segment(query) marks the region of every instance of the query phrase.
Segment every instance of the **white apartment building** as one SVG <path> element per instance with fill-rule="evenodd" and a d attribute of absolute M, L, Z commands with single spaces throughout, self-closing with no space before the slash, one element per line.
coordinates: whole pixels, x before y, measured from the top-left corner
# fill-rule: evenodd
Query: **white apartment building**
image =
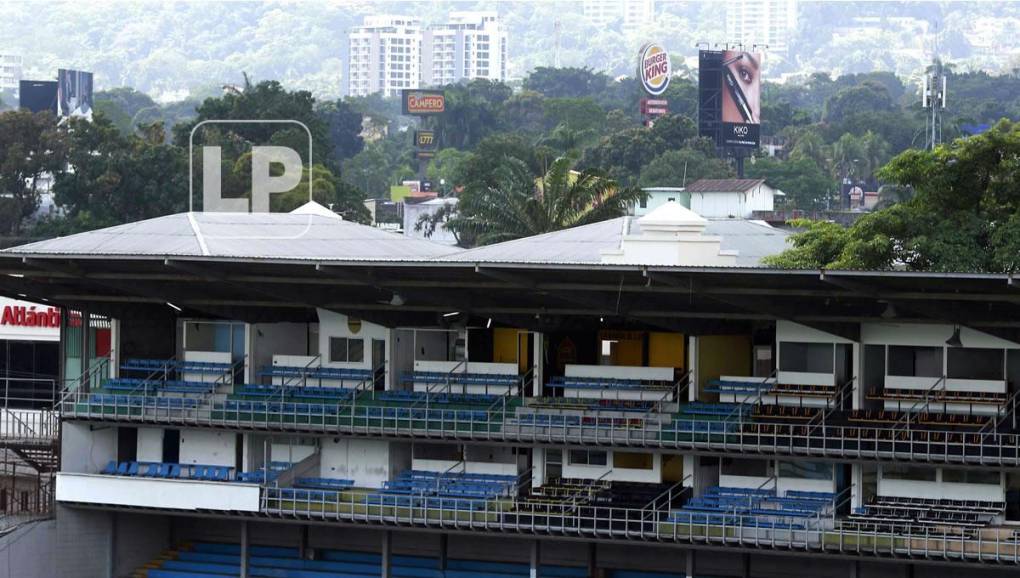
<path fill-rule="evenodd" d="M 419 19 L 406 16 L 383 15 L 366 17 L 363 25 L 352 29 L 349 36 L 350 50 L 348 73 L 348 94 L 358 97 L 380 92 L 385 96 L 398 95 L 402 89 L 450 84 L 465 79 L 505 80 L 507 76 L 507 34 L 500 24 L 496 12 L 451 12 L 447 22 L 424 28 Z"/>
<path fill-rule="evenodd" d="M 433 86 L 455 83 L 463 79 L 476 79 L 505 80 L 507 76 L 507 33 L 501 26 L 496 12 L 451 12 L 448 22 L 429 27 L 423 34 L 422 65 L 422 85 Z"/>
<path fill-rule="evenodd" d="M 377 15 L 366 17 L 362 26 L 353 28 L 349 34 L 350 50 L 348 74 L 348 93 L 353 96 L 363 96 L 380 92 L 385 96 L 398 95 L 402 89 L 418 88 L 421 81 L 421 54 L 422 27 L 419 19 L 405 16 Z"/>
<path fill-rule="evenodd" d="M 753 45 L 767 45 L 770 53 L 785 54 L 796 30 L 798 11 L 797 0 L 734 0 L 725 3 L 727 42 L 742 43 L 749 48 Z"/>
<path fill-rule="evenodd" d="M 0 53 L 0 91 L 9 90 L 18 91 L 19 82 L 22 78 L 23 62 L 22 56 L 14 54 Z"/>
<path fill-rule="evenodd" d="M 621 21 L 623 30 L 630 30 L 641 26 L 646 23 L 651 22 L 654 15 L 655 0 L 584 0 L 582 7 L 583 17 L 589 22 L 598 26 L 609 26 Z"/>

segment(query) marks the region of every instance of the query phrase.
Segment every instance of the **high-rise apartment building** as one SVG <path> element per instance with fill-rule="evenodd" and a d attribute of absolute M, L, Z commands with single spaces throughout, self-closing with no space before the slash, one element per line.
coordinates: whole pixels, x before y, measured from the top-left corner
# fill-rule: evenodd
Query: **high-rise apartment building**
<path fill-rule="evenodd" d="M 503 81 L 507 75 L 507 34 L 499 24 L 497 12 L 452 12 L 447 23 L 431 26 L 423 34 L 422 71 L 424 85 L 445 85 L 464 79 L 480 78 Z"/>
<path fill-rule="evenodd" d="M 419 87 L 421 79 L 421 51 L 422 29 L 420 20 L 405 16 L 379 15 L 366 17 L 362 26 L 352 29 L 349 36 L 350 50 L 348 74 L 348 93 L 353 96 L 363 96 L 375 93 L 391 96 L 399 94 L 402 89 Z"/>
<path fill-rule="evenodd" d="M 397 95 L 402 89 L 450 84 L 465 79 L 483 78 L 503 81 L 507 76 L 507 34 L 500 25 L 497 12 L 452 12 L 447 22 L 424 28 L 418 18 L 391 15 L 366 17 L 363 25 L 353 29 L 349 36 L 350 47 L 348 83 L 348 93 L 356 97 L 380 92 L 385 96 Z"/>
<path fill-rule="evenodd" d="M 785 54 L 796 30 L 798 11 L 797 0 L 734 0 L 725 4 L 726 14 L 727 42 L 739 42 L 749 46 L 753 45 L 768 46 L 767 52 L 778 54 Z"/>
<path fill-rule="evenodd" d="M 622 28 L 627 30 L 639 27 L 643 24 L 649 22 L 653 17 L 655 4 L 654 0 L 583 0 L 582 9 L 584 18 L 589 22 L 598 26 L 611 26 L 618 22 L 622 22 Z"/>
<path fill-rule="evenodd" d="M 0 53 L 0 91 L 16 91 L 22 78 L 23 62 L 22 56 L 14 54 Z"/>

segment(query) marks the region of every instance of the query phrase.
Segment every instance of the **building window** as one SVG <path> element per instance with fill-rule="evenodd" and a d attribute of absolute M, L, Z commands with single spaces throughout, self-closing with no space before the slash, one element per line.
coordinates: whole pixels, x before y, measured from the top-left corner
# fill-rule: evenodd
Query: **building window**
<path fill-rule="evenodd" d="M 747 459 L 731 458 L 721 458 L 721 474 L 731 476 L 762 477 L 767 477 L 771 476 L 770 460 Z"/>
<path fill-rule="evenodd" d="M 778 464 L 778 476 L 781 478 L 793 478 L 817 480 L 833 480 L 833 468 L 832 463 L 807 461 L 780 461 Z"/>
<path fill-rule="evenodd" d="M 613 456 L 613 468 L 620 468 L 646 470 L 650 470 L 654 469 L 654 462 L 652 453 L 614 451 Z"/>
<path fill-rule="evenodd" d="M 882 479 L 932 482 L 936 481 L 936 468 L 904 465 L 894 465 L 890 464 L 882 466 Z"/>
<path fill-rule="evenodd" d="M 947 377 L 954 379 L 994 380 L 999 381 L 1004 380 L 1004 350 L 1000 349 L 976 348 L 947 348 Z"/>
<path fill-rule="evenodd" d="M 833 373 L 834 355 L 834 344 L 826 343 L 780 342 L 779 361 L 781 371 L 813 373 Z"/>
<path fill-rule="evenodd" d="M 608 464 L 607 452 L 603 451 L 575 450 L 571 450 L 568 455 L 570 465 L 604 466 Z"/>
<path fill-rule="evenodd" d="M 887 374 L 893 376 L 918 377 L 931 377 L 935 378 L 943 376 L 943 347 L 888 346 L 888 367 Z"/>
<path fill-rule="evenodd" d="M 957 483 L 976 484 L 999 485 L 1001 482 L 1001 477 L 999 471 L 973 470 L 944 469 L 942 472 L 942 481 L 946 483 Z"/>
<path fill-rule="evenodd" d="M 342 337 L 330 337 L 330 362 L 349 363 L 359 363 L 363 361 L 364 355 L 364 340 Z"/>

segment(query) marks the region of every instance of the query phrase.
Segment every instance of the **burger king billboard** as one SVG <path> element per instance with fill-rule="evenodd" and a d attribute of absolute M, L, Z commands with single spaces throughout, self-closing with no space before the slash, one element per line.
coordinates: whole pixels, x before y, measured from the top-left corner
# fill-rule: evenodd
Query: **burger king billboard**
<path fill-rule="evenodd" d="M 641 49 L 639 55 L 639 66 L 638 75 L 645 91 L 652 96 L 658 96 L 665 92 L 669 84 L 671 75 L 671 65 L 668 52 L 663 46 L 657 43 L 651 42 L 645 44 Z"/>

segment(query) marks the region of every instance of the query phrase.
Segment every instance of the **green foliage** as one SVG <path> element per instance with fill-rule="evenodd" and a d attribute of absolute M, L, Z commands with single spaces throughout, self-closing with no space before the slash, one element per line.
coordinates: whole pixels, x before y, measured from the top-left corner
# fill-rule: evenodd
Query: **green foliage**
<path fill-rule="evenodd" d="M 732 167 L 724 160 L 708 156 L 702 152 L 691 148 L 683 148 L 676 150 L 669 150 L 654 158 L 641 169 L 639 183 L 641 187 L 661 187 L 665 186 L 680 187 L 702 178 L 727 178 L 735 176 Z"/>
<path fill-rule="evenodd" d="M 825 208 L 825 200 L 836 188 L 835 181 L 807 157 L 796 157 L 786 161 L 770 158 L 759 159 L 746 167 L 746 175 L 750 178 L 764 178 L 769 185 L 783 191 L 786 195 L 784 203 L 786 207 L 807 210 L 816 210 Z"/>
<path fill-rule="evenodd" d="M 571 160 L 564 158 L 556 159 L 544 174 L 536 175 L 525 161 L 509 157 L 495 173 L 492 186 L 467 188 L 461 196 L 456 215 L 446 223 L 447 228 L 455 233 L 462 243 L 484 245 L 597 222 L 623 215 L 631 204 L 639 200 L 643 194 L 637 188 L 620 188 L 617 183 L 597 171 L 583 171 L 578 173 L 571 170 Z"/>
<path fill-rule="evenodd" d="M 547 127 L 556 127 L 563 126 L 574 131 L 593 130 L 604 124 L 606 112 L 590 97 L 588 98 L 546 98 L 542 104 Z"/>
<path fill-rule="evenodd" d="M 1020 126 L 1003 120 L 991 130 L 979 136 L 957 140 L 934 151 L 909 150 L 892 159 L 878 174 L 880 178 L 901 188 L 896 194 L 900 200 L 887 208 L 862 217 L 850 227 L 840 232 L 828 224 L 814 224 L 793 237 L 793 248 L 770 260 L 771 265 L 786 267 L 886 269 L 895 266 L 913 270 L 944 271 L 1017 271 L 1020 227 L 1020 178 L 1016 159 L 1020 157 Z M 914 191 L 912 197 L 902 189 Z"/>
<path fill-rule="evenodd" d="M 24 110 L 0 112 L 0 233 L 7 235 L 20 234 L 24 222 L 39 206 L 39 180 L 46 173 L 56 173 L 62 169 L 66 153 L 67 132 L 58 128 L 54 116 L 44 113 L 33 114 Z"/>
<path fill-rule="evenodd" d="M 610 81 L 609 77 L 603 73 L 595 71 L 587 67 L 579 68 L 566 67 L 562 68 L 556 68 L 541 66 L 534 69 L 524 81 L 524 88 L 540 93 L 549 98 L 583 98 L 604 92 Z"/>
<path fill-rule="evenodd" d="M 328 133 L 328 137 L 333 149 L 333 161 L 338 163 L 359 153 L 365 147 L 361 136 L 363 115 L 355 110 L 351 103 L 340 100 L 318 103 L 315 108 L 315 112 L 326 126 Z"/>
<path fill-rule="evenodd" d="M 839 123 L 851 116 L 864 113 L 888 111 L 894 109 L 894 102 L 888 91 L 884 85 L 870 81 L 866 81 L 862 84 L 841 90 L 827 100 L 824 107 L 823 120 L 830 123 Z"/>
<path fill-rule="evenodd" d="M 370 223 L 370 215 L 364 204 L 365 194 L 356 187 L 337 178 L 328 168 L 321 164 L 315 164 L 310 171 L 307 167 L 303 172 L 302 178 L 298 185 L 286 193 L 272 196 L 270 208 L 272 212 L 289 212 L 308 202 L 309 179 L 311 181 L 313 200 L 339 214 L 346 220 L 362 223 Z"/>

